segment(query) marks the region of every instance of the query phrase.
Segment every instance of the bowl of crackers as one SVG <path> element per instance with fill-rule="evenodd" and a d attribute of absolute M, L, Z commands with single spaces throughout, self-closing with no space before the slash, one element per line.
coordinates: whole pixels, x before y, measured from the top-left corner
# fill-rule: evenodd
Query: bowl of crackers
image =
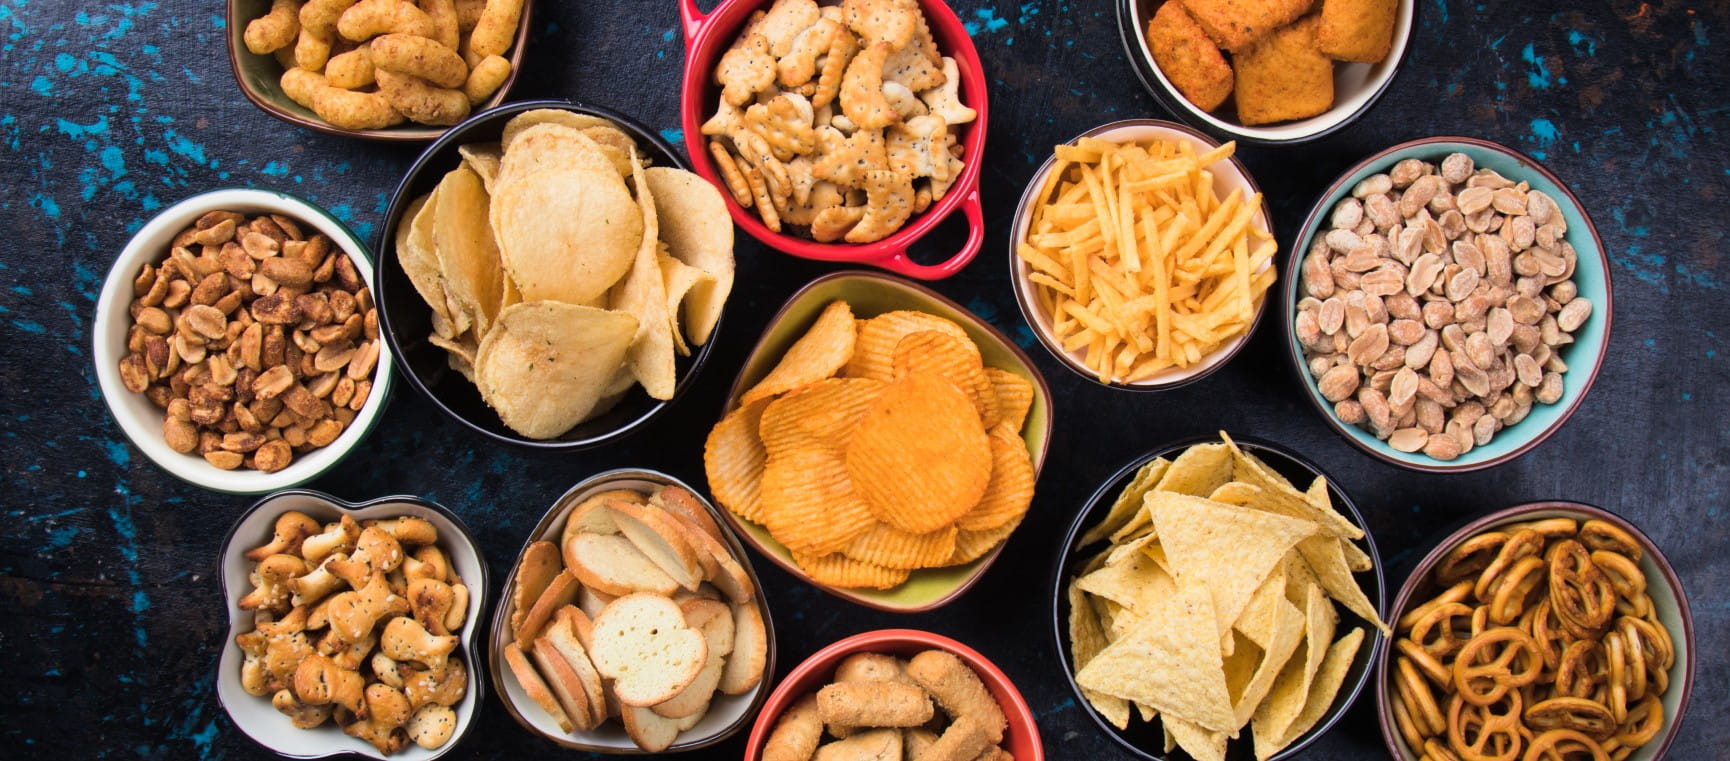
<path fill-rule="evenodd" d="M 1373 457 L 1400 467 L 1432 473 L 1458 473 L 1493 467 L 1532 450 L 1558 431 L 1582 404 L 1601 368 L 1608 346 L 1613 314 L 1611 267 L 1596 229 L 1581 203 L 1562 181 L 1531 158 L 1504 146 L 1475 138 L 1446 136 L 1418 139 L 1377 152 L 1341 175 L 1321 197 L 1298 234 L 1283 286 L 1281 319 L 1288 356 L 1312 404 L 1336 431 Z"/>
<path fill-rule="evenodd" d="M 918 758 L 1041 761 L 1046 756 L 1033 713 L 1006 674 L 978 651 L 947 637 L 918 630 L 892 629 L 866 632 L 842 639 L 814 653 L 784 678 L 764 706 L 753 727 L 745 754 L 746 761 L 804 761 L 815 758 Z"/>
<path fill-rule="evenodd" d="M 404 361 L 408 382 L 449 416 L 494 440 L 540 449 L 580 449 L 608 442 L 639 429 L 691 386 L 709 353 L 733 279 L 733 230 L 718 190 L 682 167 L 676 151 L 652 131 L 611 110 L 559 101 L 535 101 L 508 105 L 473 117 L 438 140 L 417 160 L 393 195 L 380 236 L 378 271 L 380 312 L 385 335 Z"/>
<path fill-rule="evenodd" d="M 532 0 L 434 0 L 419 4 L 382 0 L 228 0 L 226 21 L 228 54 L 234 78 L 247 99 L 267 113 L 286 122 L 325 133 L 383 141 L 431 141 L 472 113 L 501 105 L 518 75 L 529 34 Z"/>
<path fill-rule="evenodd" d="M 1369 110 L 1390 85 L 1407 53 L 1416 12 L 1415 0 L 1281 0 L 1248 4 L 1225 0 L 1117 0 L 1117 14 L 1125 54 L 1143 85 L 1167 110 L 1185 122 L 1220 137 L 1267 145 L 1295 144 L 1315 140 L 1344 128 Z"/>
<path fill-rule="evenodd" d="M 370 432 L 387 403 L 394 372 L 393 350 L 380 337 L 370 253 L 345 225 L 312 202 L 281 192 L 231 187 L 202 193 L 167 206 L 135 233 L 117 257 L 102 287 L 92 332 L 95 373 L 105 402 L 125 436 L 156 464 L 186 482 L 222 493 L 259 494 L 303 484 L 336 467 Z"/>
<path fill-rule="evenodd" d="M 1235 142 L 1219 143 L 1191 128 L 1165 121 L 1139 119 L 1105 123 L 1054 149 L 1022 194 L 1011 228 L 1010 271 L 1021 313 L 1047 350 L 1067 368 L 1107 387 L 1129 390 L 1167 390 L 1200 380 L 1224 365 L 1244 346 L 1265 310 L 1268 289 L 1279 274 L 1272 261 L 1278 250 L 1267 205 L 1254 179 L 1235 155 Z"/>
<path fill-rule="evenodd" d="M 979 57 L 963 24 L 946 4 L 937 0 L 860 5 L 804 0 L 727 0 L 705 15 L 689 0 L 679 3 L 687 47 L 681 103 L 683 132 L 694 170 L 726 191 L 728 211 L 743 230 L 769 247 L 801 258 L 867 264 L 928 281 L 954 275 L 970 262 L 983 242 L 985 227 L 978 186 L 987 125 L 987 96 Z M 967 235 L 959 250 L 935 264 L 908 251 L 959 208 L 966 216 Z"/>
<path fill-rule="evenodd" d="M 714 506 L 676 478 L 653 470 L 618 469 L 594 475 L 569 489 L 537 523 L 506 582 L 493 621 L 489 657 L 494 684 L 512 717 L 533 733 L 567 748 L 610 754 L 653 754 L 693 750 L 719 743 L 745 727 L 769 693 L 764 677 L 774 672 L 775 638 L 767 604 L 747 555 Z"/>
<path fill-rule="evenodd" d="M 476 674 L 478 630 L 488 590 L 487 566 L 470 532 L 458 517 L 440 505 L 410 496 L 390 496 L 356 504 L 313 491 L 291 490 L 269 495 L 245 512 L 227 534 L 218 572 L 230 622 L 215 684 L 217 698 L 237 728 L 279 756 L 304 759 L 341 756 L 429 761 L 452 751 L 474 725 L 485 693 Z"/>
<path fill-rule="evenodd" d="M 1508 757 L 1657 759 L 1665 756 L 1686 714 L 1695 673 L 1694 628 L 1687 596 L 1671 564 L 1652 540 L 1628 521 L 1604 509 L 1575 502 L 1549 501 L 1524 504 L 1483 515 L 1458 528 L 1418 561 L 1392 606 L 1393 644 L 1376 663 L 1377 707 L 1383 739 L 1395 759 Z"/>
<path fill-rule="evenodd" d="M 820 278 L 793 295 L 768 326 L 733 385 L 722 418 L 709 433 L 704 456 L 709 489 L 742 539 L 793 575 L 847 600 L 890 612 L 922 612 L 949 603 L 979 580 L 1025 515 L 1048 447 L 1051 423 L 1051 394 L 1031 360 L 991 324 L 923 286 L 877 272 L 843 272 Z"/>
<path fill-rule="evenodd" d="M 1368 683 L 1383 639 L 1384 590 L 1381 563 L 1362 516 L 1344 492 L 1310 461 L 1276 444 L 1221 435 L 1172 444 L 1137 458 L 1107 480 L 1075 518 L 1057 563 L 1053 629 L 1066 676 L 1080 703 L 1106 734 L 1140 757 L 1154 759 L 1290 758 L 1334 725 Z"/>

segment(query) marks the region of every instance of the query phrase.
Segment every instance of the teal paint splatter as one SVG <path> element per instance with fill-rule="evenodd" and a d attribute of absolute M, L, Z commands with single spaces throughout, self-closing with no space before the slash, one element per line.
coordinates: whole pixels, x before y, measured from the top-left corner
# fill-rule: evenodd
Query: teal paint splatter
<path fill-rule="evenodd" d="M 1534 70 L 1528 73 L 1528 84 L 1535 89 L 1548 89 L 1553 83 L 1565 85 L 1568 80 L 1564 77 L 1552 77 L 1544 60 L 1535 54 L 1535 49 L 1533 43 L 1527 43 L 1521 51 L 1521 59 L 1533 66 Z"/>
<path fill-rule="evenodd" d="M 45 327 L 39 323 L 25 320 L 13 320 L 12 324 L 19 329 L 32 334 L 41 335 L 46 333 Z"/>
<path fill-rule="evenodd" d="M 118 467 L 124 470 L 128 467 L 130 460 L 130 451 L 126 445 L 119 441 L 105 441 L 103 445 L 106 452 L 108 459 Z"/>
<path fill-rule="evenodd" d="M 53 83 L 45 77 L 39 75 L 32 80 L 31 89 L 39 95 L 46 97 L 53 97 Z"/>
<path fill-rule="evenodd" d="M 1008 20 L 996 16 L 994 8 L 977 9 L 974 13 L 976 20 L 964 21 L 964 27 L 970 36 L 978 36 L 982 31 L 987 33 L 1000 31 L 1009 24 Z"/>
<path fill-rule="evenodd" d="M 1575 50 L 1578 53 L 1588 57 L 1594 57 L 1596 49 L 1596 41 L 1590 37 L 1577 30 L 1570 30 L 1568 34 L 1568 39 L 1569 43 Z"/>
<path fill-rule="evenodd" d="M 672 128 L 670 129 L 660 129 L 659 134 L 663 139 L 672 144 L 677 145 L 684 143 L 684 134 L 682 128 Z"/>

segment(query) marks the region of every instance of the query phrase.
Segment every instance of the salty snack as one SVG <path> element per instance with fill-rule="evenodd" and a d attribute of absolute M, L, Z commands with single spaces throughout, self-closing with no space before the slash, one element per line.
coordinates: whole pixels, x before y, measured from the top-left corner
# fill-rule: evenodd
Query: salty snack
<path fill-rule="evenodd" d="M 894 311 L 857 321 L 848 302 L 834 300 L 764 378 L 742 394 L 740 405 L 714 427 L 705 446 L 706 472 L 717 501 L 741 519 L 763 525 L 815 582 L 836 587 L 885 589 L 901 584 L 915 570 L 968 563 L 986 554 L 1009 536 L 1024 516 L 1033 496 L 1034 468 L 1020 431 L 1032 400 L 1032 383 L 1013 373 L 984 366 L 979 349 L 955 322 L 918 311 Z"/>
<path fill-rule="evenodd" d="M 1149 19 L 1145 42 L 1155 65 L 1185 99 L 1204 112 L 1234 113 L 1240 124 L 1254 126 L 1308 118 L 1325 112 L 1334 104 L 1333 73 L 1335 62 L 1373 64 L 1386 60 L 1391 50 L 1399 0 L 1165 0 Z"/>
<path fill-rule="evenodd" d="M 517 31 L 524 0 L 486 0 L 480 18 L 472 25 L 464 25 L 454 0 L 305 0 L 273 0 L 269 13 L 249 21 L 243 36 L 247 49 L 255 55 L 274 55 L 285 64 L 280 86 L 290 98 L 334 126 L 346 129 L 381 129 L 410 120 L 429 125 L 452 125 L 467 117 L 471 107 L 490 98 L 510 75 L 511 63 L 504 57 Z"/>
<path fill-rule="evenodd" d="M 1076 683 L 1093 708 L 1119 729 L 1128 728 L 1132 705 L 1145 722 L 1159 717 L 1170 740 L 1197 759 L 1224 759 L 1228 739 L 1239 738 L 1244 725 L 1251 725 L 1256 758 L 1266 759 L 1308 731 L 1330 707 L 1366 634 L 1360 626 L 1336 638 L 1337 603 L 1379 629 L 1387 628 L 1351 574 L 1370 570 L 1370 558 L 1353 544 L 1364 532 L 1332 509 L 1322 477 L 1303 492 L 1221 432 L 1223 442 L 1191 446 L 1173 460 L 1157 458 L 1137 472 L 1101 521 L 1080 538 L 1077 551 L 1110 540 L 1068 583 L 1069 637 Z"/>
<path fill-rule="evenodd" d="M 239 677 L 247 694 L 265 697 L 298 728 L 311 729 L 333 720 L 346 734 L 368 742 L 388 756 L 404 749 L 411 742 L 429 750 L 443 746 L 456 731 L 455 707 L 466 695 L 468 674 L 461 658 L 459 637 L 469 606 L 469 591 L 438 544 L 437 526 L 417 516 L 357 521 L 347 514 L 324 526 L 302 512 L 288 511 L 276 520 L 271 541 L 245 553 L 258 564 L 251 575 L 255 587 L 237 603 L 255 616 L 255 630 L 235 636 L 244 656 Z"/>
<path fill-rule="evenodd" d="M 969 761 L 973 759 L 1013 760 L 1013 756 L 1000 748 L 1008 722 L 1002 710 L 973 669 L 947 650 L 926 650 L 906 660 L 888 654 L 854 653 L 840 663 L 831 683 L 797 701 L 779 717 L 764 746 L 762 761 L 806 761 L 810 759 L 915 759 L 921 761 Z"/>
<path fill-rule="evenodd" d="M 754 207 L 766 226 L 777 233 L 786 230 L 822 242 L 870 243 L 901 230 L 910 217 L 944 198 L 965 167 L 958 126 L 974 121 L 978 114 L 960 101 L 958 63 L 940 52 L 916 0 L 854 0 L 821 6 L 813 0 L 776 0 L 767 12 L 758 11 L 721 58 L 713 75 L 722 92 L 716 109 L 701 129 L 728 189 L 741 207 Z"/>
<path fill-rule="evenodd" d="M 553 108 L 520 113 L 506 124 L 501 143 L 461 145 L 462 164 L 445 175 L 433 191 L 411 202 L 398 225 L 394 248 L 401 267 L 433 314 L 431 343 L 447 350 L 451 367 L 470 379 L 509 429 L 532 439 L 554 439 L 582 422 L 605 413 L 639 383 L 652 399 L 670 399 L 677 383 L 675 360 L 709 339 L 733 281 L 732 228 L 718 191 L 694 175 L 674 168 L 648 167 L 632 137 L 606 119 Z"/>
<path fill-rule="evenodd" d="M 1049 329 L 1066 352 L 1080 352 L 1080 360 L 1104 383 L 1131 383 L 1157 377 L 1160 372 L 1190 367 L 1249 329 L 1277 272 L 1270 263 L 1278 247 L 1262 214 L 1262 195 L 1234 189 L 1222 200 L 1214 189 L 1212 164 L 1230 159 L 1236 147 L 1232 141 L 1199 155 L 1190 141 L 1154 139 L 1124 143 L 1082 137 L 1075 145 L 1057 145 L 1053 165 L 1033 203 L 1025 238 L 1017 243 L 1017 256 L 1028 264 L 1034 299 L 1051 321 Z"/>
<path fill-rule="evenodd" d="M 1558 517 L 1498 527 L 1462 541 L 1436 564 L 1431 590 L 1443 590 L 1428 602 L 1416 603 L 1399 620 L 1388 689 L 1397 731 L 1413 751 L 1435 758 L 1622 758 L 1661 735 L 1667 721 L 1662 701 L 1676 656 L 1670 634 L 1658 616 L 1639 565 L 1642 547 L 1629 533 L 1605 520 Z"/>
<path fill-rule="evenodd" d="M 628 488 L 595 493 L 570 510 L 557 534 L 528 546 L 509 585 L 508 637 L 502 647 L 513 678 L 565 733 L 591 731 L 615 716 L 640 749 L 659 753 L 704 717 L 715 695 L 742 695 L 758 685 L 767 667 L 767 632 L 752 581 L 695 495 L 669 484 L 647 494 Z"/>
<path fill-rule="evenodd" d="M 1489 169 L 1477 169 L 1469 156 L 1455 152 L 1437 164 L 1409 158 L 1363 180 L 1332 211 L 1327 230 L 1316 235 L 1302 264 L 1302 288 L 1293 330 L 1319 390 L 1342 422 L 1362 427 L 1395 449 L 1449 461 L 1490 442 L 1500 429 L 1520 423 L 1536 405 L 1560 402 L 1568 366 L 1561 355 L 1595 308 L 1572 281 L 1579 255 L 1565 237 L 1569 228 L 1559 205 L 1546 194 Z"/>
<path fill-rule="evenodd" d="M 304 234 L 301 222 L 280 214 L 250 215 L 235 211 L 210 211 L 176 236 L 161 259 L 143 266 L 134 281 L 126 356 L 119 361 L 119 375 L 126 388 L 165 410 L 163 440 L 175 452 L 200 455 L 213 466 L 227 470 L 245 467 L 269 473 L 288 467 L 296 457 L 331 443 L 351 424 L 369 397 L 381 347 L 372 295 L 349 255 L 323 233 Z"/>

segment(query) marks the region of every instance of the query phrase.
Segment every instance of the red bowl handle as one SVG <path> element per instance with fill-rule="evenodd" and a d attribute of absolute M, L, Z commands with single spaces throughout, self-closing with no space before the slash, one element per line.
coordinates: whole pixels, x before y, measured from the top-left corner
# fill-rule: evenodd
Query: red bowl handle
<path fill-rule="evenodd" d="M 704 14 L 699 11 L 694 0 L 678 0 L 678 6 L 687 52 L 689 52 L 695 40 L 708 18 L 708 14 Z"/>
<path fill-rule="evenodd" d="M 944 279 L 959 273 L 975 256 L 981 247 L 985 233 L 982 208 L 979 191 L 975 188 L 968 191 L 960 205 L 967 218 L 969 229 L 968 237 L 959 251 L 949 259 L 937 265 L 922 265 L 909 258 L 904 248 L 897 250 L 876 264 L 886 269 L 906 276 L 929 281 Z"/>

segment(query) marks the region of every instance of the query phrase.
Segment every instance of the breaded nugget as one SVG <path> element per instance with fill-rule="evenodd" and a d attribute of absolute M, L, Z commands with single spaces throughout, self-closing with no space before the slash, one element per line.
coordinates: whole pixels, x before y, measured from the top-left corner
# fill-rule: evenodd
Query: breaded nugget
<path fill-rule="evenodd" d="M 1230 94 L 1233 82 L 1233 71 L 1218 48 L 1177 0 L 1167 0 L 1156 12 L 1148 25 L 1147 42 L 1158 67 L 1186 99 L 1205 112 L 1218 107 Z"/>
<path fill-rule="evenodd" d="M 1397 10 L 1397 0 L 1320 0 L 1319 24 L 1316 31 L 1317 48 L 1327 57 L 1341 61 L 1372 63 L 1382 61 L 1390 52 Z"/>
<path fill-rule="evenodd" d="M 808 761 L 817 748 L 823 733 L 823 725 L 814 694 L 808 694 L 793 705 L 779 718 L 764 747 L 761 761 Z"/>
<path fill-rule="evenodd" d="M 1235 54 L 1245 50 L 1274 31 L 1300 18 L 1313 7 L 1315 0 L 1180 0 L 1183 6 L 1211 39 L 1220 47 Z"/>
<path fill-rule="evenodd" d="M 842 682 L 825 686 L 817 693 L 817 702 L 823 721 L 828 724 L 858 727 L 898 727 L 917 726 L 930 720 L 935 712 L 925 691 L 914 685 L 895 682 Z"/>
<path fill-rule="evenodd" d="M 1277 31 L 1251 49 L 1234 55 L 1235 97 L 1239 120 L 1247 126 L 1306 118 L 1325 112 L 1333 103 L 1333 63 L 1316 49 L 1315 33 L 1318 17 L 1312 16 Z"/>
<path fill-rule="evenodd" d="M 938 737 L 936 733 L 922 727 L 903 729 L 903 740 L 904 758 L 909 761 L 916 758 L 937 741 Z"/>
<path fill-rule="evenodd" d="M 835 672 L 834 682 L 853 682 L 857 681 L 880 682 L 894 681 L 911 683 L 898 659 L 891 655 L 876 653 L 861 652 L 850 655 L 841 661 Z"/>
<path fill-rule="evenodd" d="M 936 741 L 915 757 L 913 761 L 971 761 L 993 744 L 986 730 L 985 722 L 975 715 L 968 715 L 959 718 L 948 726 Z"/>
<path fill-rule="evenodd" d="M 948 714 L 958 722 L 963 718 L 975 717 L 991 744 L 1000 743 L 1007 721 L 999 705 L 973 670 L 953 654 L 942 650 L 927 650 L 913 657 L 907 668 L 908 676 L 927 691 Z"/>
<path fill-rule="evenodd" d="M 898 729 L 877 729 L 859 733 L 851 737 L 826 744 L 818 749 L 812 761 L 901 761 L 903 756 L 902 735 Z"/>

